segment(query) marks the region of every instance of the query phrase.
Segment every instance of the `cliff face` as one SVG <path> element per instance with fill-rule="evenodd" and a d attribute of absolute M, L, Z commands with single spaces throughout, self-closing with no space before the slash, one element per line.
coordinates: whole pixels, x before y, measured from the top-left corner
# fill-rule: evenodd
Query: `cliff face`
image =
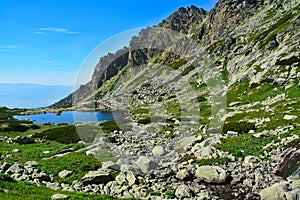
<path fill-rule="evenodd" d="M 298 5 L 297 1 L 253 0 L 220 0 L 212 10 L 208 12 L 200 8 L 193 6 L 185 8 L 180 8 L 165 20 L 157 26 L 145 29 L 131 39 L 129 47 L 120 50 L 112 54 L 111 53 L 101 58 L 95 68 L 91 81 L 81 87 L 72 94 L 51 106 L 54 107 L 60 107 L 76 105 L 94 93 L 102 87 L 104 83 L 114 77 L 127 66 L 131 69 L 154 62 L 158 62 L 167 65 L 171 65 L 176 61 L 180 60 L 182 56 L 168 50 L 174 48 L 181 49 L 181 52 L 190 50 L 185 47 L 180 47 L 180 43 L 185 39 L 174 38 L 171 34 L 160 34 L 159 31 L 151 31 L 151 29 L 160 28 L 165 28 L 173 30 L 186 35 L 196 41 L 204 47 L 212 58 L 216 59 L 216 64 L 225 71 L 229 78 L 229 83 L 232 84 L 237 81 L 248 79 L 255 84 L 271 77 L 272 81 L 276 81 L 276 75 L 267 71 L 275 69 L 277 60 L 280 61 L 281 49 L 287 49 L 283 46 L 290 46 L 288 53 L 293 53 L 291 49 L 295 46 L 298 40 L 295 42 L 288 41 L 288 38 L 294 38 L 297 33 L 293 30 L 299 28 L 299 15 L 296 11 Z M 258 69 L 261 64 L 261 60 L 265 60 L 265 69 Z M 101 96 L 107 94 L 102 92 Z M 273 57 L 271 62 L 269 57 Z M 273 77 L 267 75 L 271 73 Z M 298 59 L 297 55 L 294 56 Z"/>

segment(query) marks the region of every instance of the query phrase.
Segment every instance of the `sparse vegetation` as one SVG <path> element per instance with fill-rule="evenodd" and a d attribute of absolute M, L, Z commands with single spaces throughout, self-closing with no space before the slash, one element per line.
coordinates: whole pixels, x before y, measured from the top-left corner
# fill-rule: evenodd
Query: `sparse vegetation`
<path fill-rule="evenodd" d="M 44 171 L 48 174 L 53 174 L 55 175 L 54 179 L 57 181 L 67 183 L 72 183 L 72 181 L 77 180 L 84 176 L 87 172 L 92 170 L 96 170 L 101 167 L 101 164 L 99 160 L 98 160 L 93 156 L 87 156 L 84 151 L 81 153 L 71 153 L 62 157 L 53 158 L 48 160 L 40 160 L 39 163 L 38 168 Z M 71 176 L 64 179 L 60 179 L 57 175 L 61 170 L 69 170 L 74 172 Z"/>
<path fill-rule="evenodd" d="M 105 200 L 112 199 L 110 200 L 117 199 L 107 195 L 99 195 L 83 193 L 75 192 L 77 193 L 63 191 L 59 191 L 53 190 L 46 188 L 43 186 L 37 186 L 37 185 L 26 182 L 18 182 L 12 181 L 12 180 L 8 175 L 4 174 L 0 174 L 0 191 L 1 199 L 14 200 L 31 200 L 36 199 L 43 200 L 47 200 L 51 198 L 51 196 L 58 193 L 63 194 L 70 196 L 70 200 L 80 199 L 89 200 Z"/>
<path fill-rule="evenodd" d="M 189 66 L 183 70 L 182 75 L 183 76 L 187 75 L 189 72 L 195 69 L 195 66 L 193 65 L 191 65 Z"/>
<path fill-rule="evenodd" d="M 210 159 L 206 159 L 196 160 L 196 161 L 199 165 L 200 166 L 208 165 L 221 164 L 221 165 L 229 162 L 233 162 L 230 159 L 226 158 L 212 158 Z"/>
<path fill-rule="evenodd" d="M 184 65 L 189 61 L 184 59 L 180 59 L 178 60 L 177 60 L 171 64 L 170 63 L 170 67 L 176 70 L 180 68 L 180 67 Z"/>

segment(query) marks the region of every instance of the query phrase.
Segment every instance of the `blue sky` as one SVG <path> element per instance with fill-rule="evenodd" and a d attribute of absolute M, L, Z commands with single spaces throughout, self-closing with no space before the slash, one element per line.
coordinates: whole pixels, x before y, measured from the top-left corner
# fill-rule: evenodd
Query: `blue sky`
<path fill-rule="evenodd" d="M 102 42 L 115 35 L 128 30 L 154 25 L 159 23 L 180 7 L 193 5 L 209 10 L 215 5 L 216 0 L 150 0 L 152 1 L 95 0 L 0 0 L 0 83 L 34 83 L 50 85 L 72 85 L 76 79 L 76 75 L 81 65 L 92 50 Z M 127 40 L 126 37 L 117 44 L 107 47 L 106 51 L 114 51 L 118 48 L 127 44 L 130 37 L 129 35 Z"/>

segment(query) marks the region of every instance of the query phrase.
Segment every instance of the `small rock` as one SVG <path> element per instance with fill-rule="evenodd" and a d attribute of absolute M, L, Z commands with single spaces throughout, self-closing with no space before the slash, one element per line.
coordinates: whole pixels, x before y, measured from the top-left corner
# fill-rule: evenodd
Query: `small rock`
<path fill-rule="evenodd" d="M 38 162 L 34 161 L 28 161 L 23 165 L 26 167 L 33 167 L 38 166 Z"/>
<path fill-rule="evenodd" d="M 248 166 L 252 166 L 253 164 L 258 162 L 259 160 L 257 157 L 253 156 L 246 156 L 244 159 L 243 166 L 248 167 Z"/>
<path fill-rule="evenodd" d="M 238 132 L 233 131 L 229 131 L 228 130 L 227 135 L 232 136 L 237 136 L 238 134 Z"/>
<path fill-rule="evenodd" d="M 18 149 L 13 149 L 12 151 L 13 153 L 17 153 L 21 151 Z"/>
<path fill-rule="evenodd" d="M 287 120 L 293 120 L 299 118 L 295 115 L 284 115 L 284 119 Z"/>
<path fill-rule="evenodd" d="M 118 176 L 117 175 L 115 179 L 118 184 L 121 185 L 125 184 L 127 181 L 126 180 L 126 176 L 122 173 L 121 172 Z"/>
<path fill-rule="evenodd" d="M 56 182 L 54 183 L 47 182 L 46 185 L 46 187 L 54 190 L 60 190 L 61 189 L 60 185 L 61 184 Z"/>
<path fill-rule="evenodd" d="M 55 194 L 51 196 L 51 200 L 58 200 L 69 199 L 69 196 L 68 195 L 60 194 Z"/>
<path fill-rule="evenodd" d="M 131 186 L 135 184 L 137 180 L 133 173 L 129 173 L 126 177 L 126 178 L 128 182 L 129 186 Z"/>
<path fill-rule="evenodd" d="M 58 176 L 60 178 L 65 178 L 73 174 L 73 171 L 64 170 L 60 172 L 59 171 Z"/>
<path fill-rule="evenodd" d="M 166 153 L 164 147 L 159 145 L 160 146 L 156 146 L 152 149 L 152 153 L 155 157 L 159 157 L 165 154 Z"/>
<path fill-rule="evenodd" d="M 187 196 L 187 198 L 191 197 L 191 192 L 188 186 L 186 185 L 180 185 L 176 190 L 175 194 L 176 196 L 177 197 L 181 199 L 182 198 L 186 198 Z"/>
<path fill-rule="evenodd" d="M 178 171 L 176 175 L 176 179 L 177 178 L 181 180 L 183 180 L 186 179 L 189 175 L 189 171 L 188 173 L 187 169 L 183 169 L 179 171 Z"/>
<path fill-rule="evenodd" d="M 120 166 L 119 165 L 114 163 L 115 162 L 109 161 L 105 161 L 107 162 L 102 162 L 102 168 L 104 171 L 108 169 L 115 170 L 116 171 L 120 171 Z"/>

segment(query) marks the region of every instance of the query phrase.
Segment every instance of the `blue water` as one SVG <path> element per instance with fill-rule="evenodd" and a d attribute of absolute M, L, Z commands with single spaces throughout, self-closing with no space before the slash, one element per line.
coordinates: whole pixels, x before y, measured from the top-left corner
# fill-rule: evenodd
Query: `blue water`
<path fill-rule="evenodd" d="M 70 111 L 65 111 L 67 112 L 63 112 L 59 115 L 58 115 L 54 113 L 36 114 L 32 115 L 24 115 L 14 116 L 14 118 L 20 120 L 24 120 L 28 119 L 32 121 L 36 124 L 40 124 L 49 123 L 54 124 L 65 123 L 72 124 L 78 122 L 97 122 L 116 119 L 117 118 L 116 114 L 114 114 L 110 112 L 90 112 Z"/>

